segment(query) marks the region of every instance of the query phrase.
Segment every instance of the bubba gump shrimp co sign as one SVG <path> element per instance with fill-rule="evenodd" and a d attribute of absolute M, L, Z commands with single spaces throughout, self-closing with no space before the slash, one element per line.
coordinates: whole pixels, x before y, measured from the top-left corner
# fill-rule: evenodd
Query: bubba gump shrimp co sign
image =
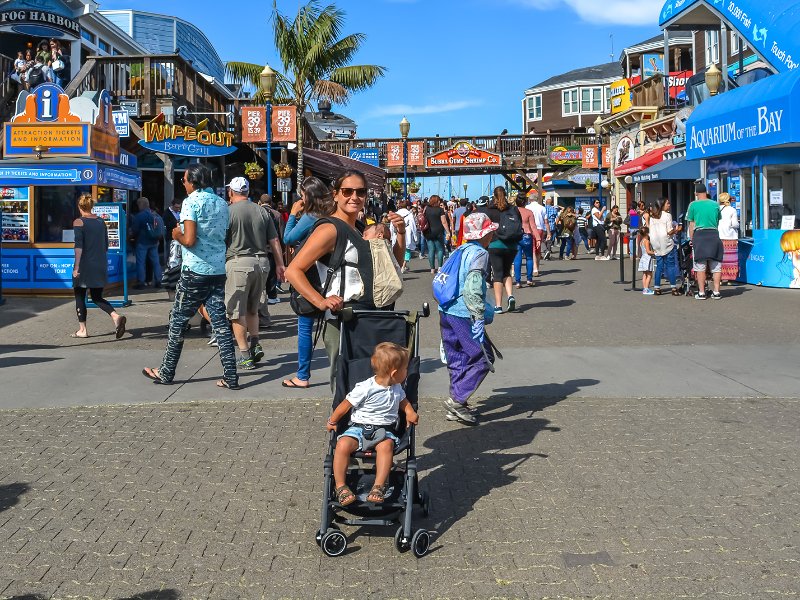
<path fill-rule="evenodd" d="M 426 159 L 426 167 L 432 169 L 446 167 L 459 167 L 466 168 L 475 167 L 498 166 L 501 164 L 501 156 L 497 154 L 481 149 L 477 148 L 468 142 L 462 141 L 455 144 L 452 148 L 430 155 Z"/>

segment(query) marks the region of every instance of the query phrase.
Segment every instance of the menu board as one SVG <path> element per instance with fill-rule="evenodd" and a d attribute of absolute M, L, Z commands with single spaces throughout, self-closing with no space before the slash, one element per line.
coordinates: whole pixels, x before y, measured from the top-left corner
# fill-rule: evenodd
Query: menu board
<path fill-rule="evenodd" d="M 30 212 L 29 187 L 0 187 L 0 211 L 2 215 L 2 242 L 30 242 Z"/>
<path fill-rule="evenodd" d="M 107 226 L 109 242 L 109 250 L 119 250 L 121 246 L 120 243 L 120 211 L 122 207 L 120 205 L 98 204 L 93 207 L 92 212 L 103 220 Z"/>

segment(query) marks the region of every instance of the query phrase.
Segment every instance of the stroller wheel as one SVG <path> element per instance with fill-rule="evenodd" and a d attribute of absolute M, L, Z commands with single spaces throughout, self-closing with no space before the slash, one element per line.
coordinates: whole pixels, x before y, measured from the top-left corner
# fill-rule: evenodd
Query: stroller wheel
<path fill-rule="evenodd" d="M 344 553 L 347 547 L 347 538 L 342 532 L 334 529 L 330 529 L 321 537 L 321 548 L 326 555 L 330 557 L 337 557 Z"/>
<path fill-rule="evenodd" d="M 321 547 L 322 541 L 324 534 L 319 531 L 317 531 L 315 535 L 315 540 L 317 545 Z M 339 530 L 338 524 L 334 523 L 330 523 L 326 531 Z"/>
<path fill-rule="evenodd" d="M 397 530 L 394 539 L 396 549 L 401 553 L 405 552 L 410 549 L 410 544 L 408 540 L 403 538 L 403 526 L 401 525 Z"/>
<path fill-rule="evenodd" d="M 420 495 L 420 502 L 422 509 L 423 516 L 425 517 L 429 516 L 431 503 L 430 497 L 427 492 L 422 492 Z"/>
<path fill-rule="evenodd" d="M 425 529 L 419 529 L 413 534 L 411 542 L 411 547 L 415 557 L 420 558 L 427 554 L 430 546 L 430 535 Z"/>

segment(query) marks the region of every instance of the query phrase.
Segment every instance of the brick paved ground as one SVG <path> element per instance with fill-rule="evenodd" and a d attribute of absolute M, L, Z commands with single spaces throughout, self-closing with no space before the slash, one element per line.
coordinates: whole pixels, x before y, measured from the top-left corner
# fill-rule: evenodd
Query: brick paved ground
<path fill-rule="evenodd" d="M 352 551 L 337 560 L 324 557 L 313 541 L 320 499 L 325 407 L 313 402 L 207 403 L 0 412 L 0 446 L 4 451 L 0 479 L 0 598 L 621 598 L 776 597 L 800 595 L 800 510 L 798 506 L 798 400 L 535 400 L 522 389 L 510 389 L 484 403 L 485 423 L 469 430 L 439 419 L 428 419 L 423 400 L 420 450 L 422 484 L 431 492 L 435 504 L 426 525 L 437 532 L 431 555 L 421 560 L 397 554 L 384 531 L 349 531 Z M 568 396 L 576 382 L 565 382 L 562 395 Z"/>
<path fill-rule="evenodd" d="M 720 303 L 636 296 L 610 283 L 616 275 L 614 263 L 549 263 L 537 287 L 517 294 L 523 313 L 499 317 L 491 332 L 496 342 L 519 360 L 530 357 L 530 372 L 509 372 L 510 359 L 498 366 L 479 428 L 467 429 L 441 419 L 440 397 L 422 399 L 420 435 L 421 481 L 434 498 L 433 513 L 423 524 L 436 532 L 432 554 L 421 560 L 395 553 L 390 530 L 348 531 L 351 551 L 337 560 L 324 557 L 314 542 L 320 503 L 327 400 L 320 391 L 293 399 L 274 394 L 267 380 L 291 373 L 292 329 L 285 305 L 276 308 L 276 326 L 266 336 L 269 367 L 258 371 L 251 386 L 216 403 L 212 372 L 180 390 L 192 403 L 161 402 L 160 392 L 137 374 L 144 360 L 156 365 L 163 351 L 165 303 L 154 294 L 142 294 L 128 312 L 134 336 L 113 343 L 107 332 L 82 342 L 67 339 L 75 315 L 69 301 L 10 299 L 0 315 L 0 599 L 52 600 L 56 599 L 327 598 L 769 598 L 800 595 L 799 404 L 795 357 L 800 333 L 787 319 L 797 310 L 794 292 L 734 286 Z M 631 366 L 616 356 L 655 357 L 643 399 L 613 387 Z M 125 392 L 150 403 L 86 408 L 87 386 L 106 391 L 111 400 Z M 27 390 L 46 386 L 65 406 L 46 409 L 18 408 Z M 408 278 L 405 307 L 430 298 L 429 277 L 420 268 Z M 186 345 L 183 373 L 214 359 L 198 336 Z M 699 399 L 657 397 L 695 394 L 697 372 L 727 391 Z M 425 374 L 423 392 L 430 396 L 446 393 L 442 369 Z M 435 356 L 436 326 L 427 320 L 422 345 L 427 356 Z M 703 353 L 718 353 L 719 366 L 697 368 Z M 751 362 L 741 364 L 744 343 Z M 89 325 L 103 321 L 93 313 Z"/>

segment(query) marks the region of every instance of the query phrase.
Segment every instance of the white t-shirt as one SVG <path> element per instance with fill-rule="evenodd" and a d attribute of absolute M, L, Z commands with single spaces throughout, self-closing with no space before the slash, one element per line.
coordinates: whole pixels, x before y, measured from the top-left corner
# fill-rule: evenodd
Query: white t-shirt
<path fill-rule="evenodd" d="M 650 239 L 652 250 L 658 256 L 664 256 L 671 252 L 674 247 L 674 243 L 672 237 L 667 234 L 672 228 L 672 218 L 670 213 L 666 212 L 662 212 L 660 219 L 655 219 L 652 215 L 649 221 Z"/>
<path fill-rule="evenodd" d="M 604 212 L 602 208 L 598 208 L 594 207 L 591 212 L 592 220 L 592 226 L 594 227 L 599 226 L 604 224 Z"/>
<path fill-rule="evenodd" d="M 544 231 L 546 230 L 545 221 L 546 223 L 546 211 L 543 205 L 542 205 L 537 201 L 533 201 L 525 207 L 533 213 L 533 214 L 537 229 Z"/>
<path fill-rule="evenodd" d="M 342 297 L 344 302 L 348 302 L 361 299 L 364 295 L 365 288 L 359 271 L 356 267 L 344 266 L 344 268 L 336 270 L 331 279 L 326 297 L 341 295 L 341 282 L 342 270 L 344 273 L 344 293 Z M 347 262 L 354 264 L 358 264 L 358 251 L 351 241 L 348 240 L 346 246 L 344 257 Z M 321 282 L 323 286 L 327 278 L 327 266 L 318 261 L 316 264 Z"/>
<path fill-rule="evenodd" d="M 727 240 L 733 240 L 738 239 L 739 222 L 736 209 L 729 205 L 727 205 L 721 208 L 720 220 L 718 226 L 718 230 L 720 239 Z"/>
<path fill-rule="evenodd" d="M 351 420 L 356 423 L 385 426 L 395 423 L 398 418 L 400 404 L 405 397 L 405 392 L 398 383 L 387 388 L 376 383 L 375 376 L 367 380 L 357 383 L 353 389 L 347 396 L 347 400 L 352 406 Z"/>

